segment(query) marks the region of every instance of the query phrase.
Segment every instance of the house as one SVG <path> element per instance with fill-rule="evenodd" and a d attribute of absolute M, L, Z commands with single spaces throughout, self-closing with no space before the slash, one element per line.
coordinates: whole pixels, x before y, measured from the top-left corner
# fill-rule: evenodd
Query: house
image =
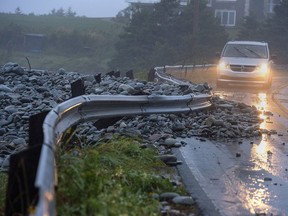
<path fill-rule="evenodd" d="M 257 21 L 262 21 L 270 17 L 273 13 L 274 6 L 280 3 L 280 0 L 208 0 L 207 5 L 211 10 L 215 17 L 219 18 L 221 25 L 228 27 L 232 27 L 236 26 L 242 22 L 244 17 L 251 16 L 255 17 Z"/>
<path fill-rule="evenodd" d="M 46 35 L 42 34 L 35 34 L 31 33 L 29 34 L 25 34 L 24 37 L 24 49 L 29 52 L 35 52 L 40 53 L 38 52 L 43 52 L 45 48 Z"/>
<path fill-rule="evenodd" d="M 256 18 L 256 20 L 261 21 L 265 20 L 273 15 L 273 10 L 275 5 L 279 4 L 281 0 L 207 0 L 207 6 L 217 18 L 219 18 L 221 25 L 228 27 L 234 27 L 238 25 L 242 22 L 244 17 L 248 16 L 252 16 Z M 130 3 L 130 18 L 132 17 L 133 11 L 149 9 L 153 8 L 153 4 L 161 1 L 159 0 L 127 0 L 128 3 Z M 181 5 L 184 6 L 189 3 L 193 3 L 193 0 L 179 0 Z"/>

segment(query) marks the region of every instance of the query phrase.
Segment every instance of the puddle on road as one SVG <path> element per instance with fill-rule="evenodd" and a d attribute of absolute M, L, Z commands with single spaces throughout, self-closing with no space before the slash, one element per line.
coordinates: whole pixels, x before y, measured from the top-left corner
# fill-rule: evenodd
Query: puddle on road
<path fill-rule="evenodd" d="M 238 196 L 240 200 L 242 200 L 244 207 L 252 213 L 250 214 L 259 214 L 263 213 L 275 215 L 283 215 L 281 214 L 287 215 L 288 211 L 285 201 L 288 197 L 287 193 L 288 189 L 288 180 L 287 167 L 288 161 L 285 146 L 281 146 L 283 142 L 282 137 L 277 134 L 264 133 L 260 138 L 255 140 L 251 146 L 241 147 L 247 157 L 247 161 L 243 162 L 235 171 L 235 181 L 239 181 L 237 185 L 238 189 Z M 274 130 L 275 124 L 273 124 L 274 118 L 273 114 L 269 109 L 271 106 L 267 93 L 259 91 L 249 91 L 242 89 L 239 91 L 220 91 L 216 93 L 219 97 L 228 100 L 236 101 L 255 106 L 260 111 L 259 117 L 264 121 L 259 125 L 260 129 L 269 131 Z"/>

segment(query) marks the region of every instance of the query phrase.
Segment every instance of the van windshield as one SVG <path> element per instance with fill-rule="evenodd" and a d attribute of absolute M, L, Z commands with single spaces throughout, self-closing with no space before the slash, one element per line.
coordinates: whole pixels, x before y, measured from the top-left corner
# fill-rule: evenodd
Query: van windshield
<path fill-rule="evenodd" d="M 227 44 L 224 49 L 224 50 L 222 54 L 223 57 L 235 57 L 254 58 L 268 58 L 268 51 L 266 46 L 262 45 L 258 45 L 242 44 Z"/>

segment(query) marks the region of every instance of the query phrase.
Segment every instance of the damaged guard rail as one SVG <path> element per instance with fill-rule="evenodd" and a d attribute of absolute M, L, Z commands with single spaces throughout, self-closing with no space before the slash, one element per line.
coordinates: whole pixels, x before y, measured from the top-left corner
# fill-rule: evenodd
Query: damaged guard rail
<path fill-rule="evenodd" d="M 115 95 L 111 96 L 97 95 L 91 95 L 81 96 L 74 98 L 62 103 L 50 111 L 47 115 L 44 121 L 43 128 L 44 138 L 36 177 L 35 186 L 38 190 L 38 202 L 33 215 L 41 216 L 44 215 L 56 215 L 55 204 L 55 187 L 57 184 L 57 176 L 55 158 L 56 148 L 60 140 L 62 135 L 67 129 L 84 121 L 95 120 L 112 117 L 153 114 L 178 113 L 189 112 L 207 108 L 211 105 L 209 101 L 211 96 L 203 94 L 201 95 L 188 94 L 190 95 L 178 96 L 155 96 L 151 95 L 147 96 L 129 96 Z"/>

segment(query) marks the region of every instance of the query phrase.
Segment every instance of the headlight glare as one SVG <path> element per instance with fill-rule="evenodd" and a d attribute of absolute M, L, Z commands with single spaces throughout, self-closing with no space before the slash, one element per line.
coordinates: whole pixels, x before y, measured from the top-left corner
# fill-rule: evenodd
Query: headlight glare
<path fill-rule="evenodd" d="M 266 74 L 268 71 L 268 65 L 266 64 L 262 64 L 257 67 L 257 68 L 262 74 Z"/>
<path fill-rule="evenodd" d="M 229 65 L 228 64 L 224 62 L 220 62 L 218 65 L 219 69 L 228 69 L 229 67 Z"/>

